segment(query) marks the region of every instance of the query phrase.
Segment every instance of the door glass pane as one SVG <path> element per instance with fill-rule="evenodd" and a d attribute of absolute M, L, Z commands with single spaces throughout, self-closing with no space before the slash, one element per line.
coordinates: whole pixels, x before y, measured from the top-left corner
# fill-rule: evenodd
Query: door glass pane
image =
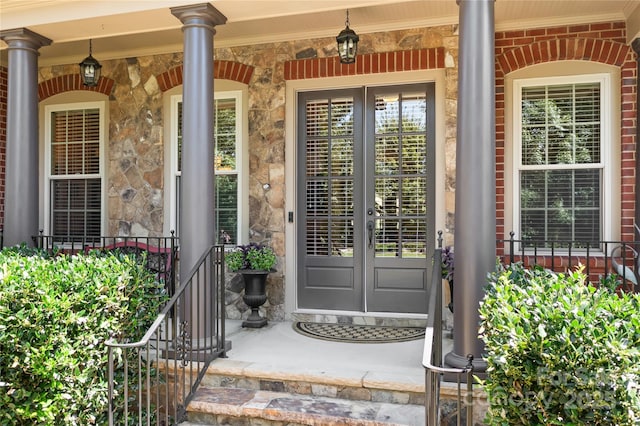
<path fill-rule="evenodd" d="M 400 180 L 396 178 L 378 178 L 376 181 L 376 192 L 375 196 L 376 210 L 379 215 L 387 217 L 399 215 Z"/>
<path fill-rule="evenodd" d="M 401 208 L 402 216 L 424 217 L 427 211 L 426 200 L 426 177 L 407 177 L 402 180 L 402 199 Z"/>
<path fill-rule="evenodd" d="M 400 156 L 399 153 L 399 138 L 396 136 L 381 136 L 376 137 L 375 152 L 376 163 L 375 167 L 376 175 L 393 175 L 399 172 L 400 165 L 398 161 Z"/>
<path fill-rule="evenodd" d="M 337 179 L 332 181 L 331 194 L 331 212 L 332 216 L 352 216 L 353 214 L 354 203 L 353 198 L 353 180 L 339 180 Z"/>
<path fill-rule="evenodd" d="M 343 220 L 337 219 L 333 221 L 331 233 L 331 240 L 332 254 L 343 257 L 353 257 L 353 248 L 352 244 L 353 238 L 353 220 Z"/>
<path fill-rule="evenodd" d="M 400 257 L 399 249 L 400 233 L 399 224 L 400 226 L 400 221 L 396 219 L 378 219 L 375 231 L 375 253 L 376 257 Z"/>
<path fill-rule="evenodd" d="M 390 134 L 395 134 L 399 132 L 399 125 L 400 121 L 399 114 L 399 96 L 394 94 L 390 95 L 376 96 L 375 101 L 375 131 L 377 135 Z"/>
<path fill-rule="evenodd" d="M 418 174 L 422 175 L 426 174 L 426 158 L 427 152 L 426 145 L 426 135 L 413 135 L 411 136 L 405 136 L 403 140 L 402 164 L 403 172 L 406 174 Z"/>
<path fill-rule="evenodd" d="M 353 175 L 353 138 L 347 139 L 336 139 L 332 140 L 331 157 L 331 172 L 333 176 L 349 176 Z"/>
<path fill-rule="evenodd" d="M 342 99 L 332 99 L 331 106 L 331 136 L 348 135 L 353 135 L 353 100 L 348 98 Z"/>
<path fill-rule="evenodd" d="M 424 92 L 420 92 L 416 93 L 402 93 L 402 128 L 403 132 L 418 132 L 422 133 L 426 132 L 427 127 L 426 116 L 426 98 Z"/>
<path fill-rule="evenodd" d="M 334 256 L 353 257 L 354 173 L 354 106 L 352 98 L 308 100 L 305 107 L 306 114 L 305 145 L 305 175 L 308 179 L 304 182 L 306 205 L 306 254 L 314 256 Z"/>
<path fill-rule="evenodd" d="M 329 225 L 327 219 L 308 219 L 306 222 L 307 226 L 306 227 L 307 231 L 306 238 L 307 255 L 326 256 L 329 254 L 329 242 L 326 237 L 329 233 Z"/>
<path fill-rule="evenodd" d="M 403 237 L 402 246 L 402 258 L 424 258 L 426 254 L 426 221 L 419 219 L 402 219 L 402 233 Z"/>
<path fill-rule="evenodd" d="M 426 94 L 422 93 L 401 93 L 393 95 L 380 95 L 375 98 L 375 206 L 377 215 L 375 256 L 413 258 L 426 256 L 426 216 L 427 212 L 426 197 L 427 175 L 426 164 L 427 150 L 426 127 Z"/>
<path fill-rule="evenodd" d="M 306 176 L 327 176 L 328 174 L 329 158 L 328 160 L 329 148 L 328 150 L 329 143 L 328 139 L 323 139 L 319 140 L 313 139 L 308 139 L 306 145 Z"/>

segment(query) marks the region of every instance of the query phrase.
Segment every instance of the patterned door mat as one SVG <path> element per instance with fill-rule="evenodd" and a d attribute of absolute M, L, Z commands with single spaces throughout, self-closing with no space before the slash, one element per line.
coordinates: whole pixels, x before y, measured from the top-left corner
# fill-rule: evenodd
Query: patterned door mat
<path fill-rule="evenodd" d="M 425 329 L 418 327 L 402 327 L 374 326 L 343 324 L 303 322 L 299 321 L 293 323 L 294 330 L 303 335 L 314 338 L 331 341 L 354 343 L 388 343 L 401 342 L 420 339 L 424 338 Z"/>

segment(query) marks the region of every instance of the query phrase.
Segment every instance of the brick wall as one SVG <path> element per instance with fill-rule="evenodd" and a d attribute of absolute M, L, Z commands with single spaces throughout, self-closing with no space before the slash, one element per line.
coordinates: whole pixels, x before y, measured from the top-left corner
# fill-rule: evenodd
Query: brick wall
<path fill-rule="evenodd" d="M 637 88 L 635 55 L 631 47 L 626 44 L 625 22 L 609 22 L 586 25 L 565 26 L 526 30 L 500 32 L 496 33 L 496 140 L 497 180 L 497 237 L 505 236 L 504 167 L 505 162 L 504 149 L 505 142 L 504 123 L 505 105 L 504 78 L 506 74 L 531 65 L 562 60 L 581 60 L 597 62 L 616 66 L 621 69 L 621 98 L 622 102 L 621 127 L 621 234 L 623 239 L 633 239 L 633 228 L 635 205 L 635 173 L 636 119 L 636 100 Z"/>
<path fill-rule="evenodd" d="M 341 64 L 337 56 L 295 60 L 285 62 L 284 75 L 286 80 L 290 80 L 372 74 L 390 72 L 420 70 L 444 68 L 445 56 L 445 51 L 444 47 L 391 52 L 371 53 L 358 55 L 357 61 L 352 64 Z"/>

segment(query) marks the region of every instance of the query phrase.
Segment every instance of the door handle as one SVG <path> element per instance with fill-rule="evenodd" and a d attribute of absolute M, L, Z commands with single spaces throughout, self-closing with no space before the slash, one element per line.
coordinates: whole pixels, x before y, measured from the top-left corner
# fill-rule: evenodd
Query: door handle
<path fill-rule="evenodd" d="M 368 238 L 368 247 L 369 249 L 373 248 L 373 240 L 374 222 L 371 220 L 367 222 Z"/>

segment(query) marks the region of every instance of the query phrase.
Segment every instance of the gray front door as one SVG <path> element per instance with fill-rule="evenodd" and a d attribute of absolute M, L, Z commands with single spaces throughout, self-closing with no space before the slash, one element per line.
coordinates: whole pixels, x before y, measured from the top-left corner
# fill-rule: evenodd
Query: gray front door
<path fill-rule="evenodd" d="M 402 86 L 373 87 L 301 93 L 298 98 L 298 164 L 297 277 L 298 308 L 377 312 L 426 313 L 427 285 L 434 238 L 433 214 L 434 130 L 434 102 L 433 83 Z"/>

